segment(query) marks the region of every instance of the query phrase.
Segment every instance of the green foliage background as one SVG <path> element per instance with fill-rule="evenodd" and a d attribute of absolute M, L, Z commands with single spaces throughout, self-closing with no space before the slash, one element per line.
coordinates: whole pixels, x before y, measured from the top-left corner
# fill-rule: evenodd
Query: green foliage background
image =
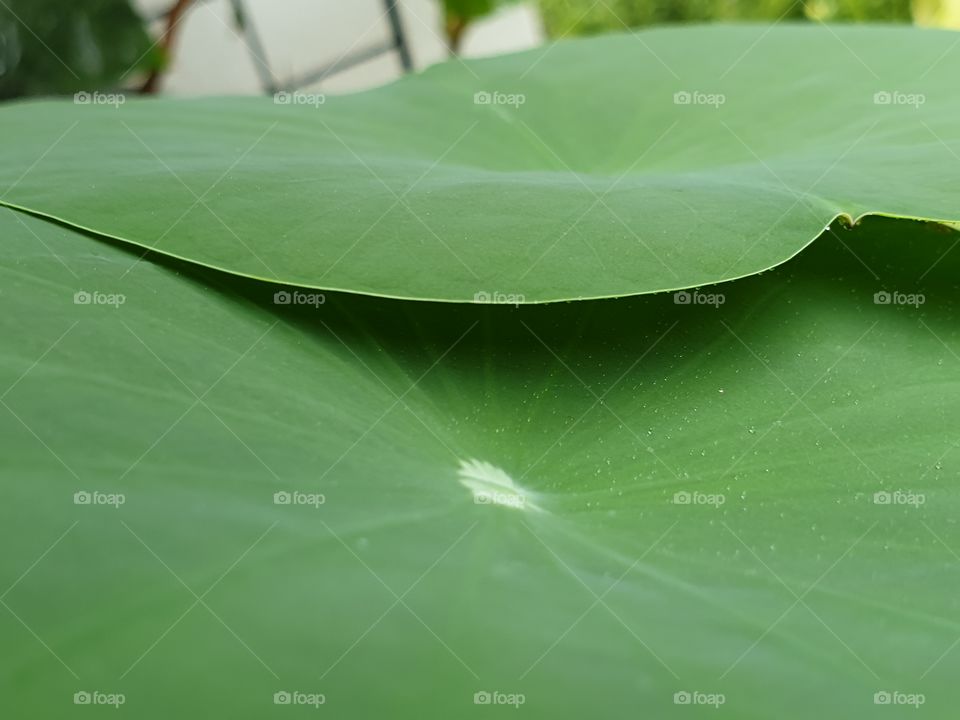
<path fill-rule="evenodd" d="M 0 100 L 32 95 L 68 94 L 81 90 L 105 89 L 129 83 L 129 75 L 136 71 L 150 71 L 163 65 L 163 52 L 154 46 L 142 20 L 126 0 L 8 0 L 0 4 Z M 538 0 L 548 36 L 595 34 L 655 24 L 739 20 L 769 21 L 814 19 L 824 21 L 911 21 L 919 10 L 930 17 L 944 0 L 603 0 Z M 445 29 L 450 47 L 456 52 L 468 25 L 514 0 L 442 0 Z"/>
<path fill-rule="evenodd" d="M 79 91 L 114 87 L 123 82 L 128 73 L 153 68 L 161 60 L 141 19 L 127 0 L 7 0 L 0 4 L 0 99 L 29 95 L 69 94 Z"/>
<path fill-rule="evenodd" d="M 913 19 L 914 3 L 909 0 L 770 0 L 606 0 L 596 4 L 591 0 L 539 0 L 547 33 L 554 37 L 565 35 L 586 35 L 654 24 L 692 22 L 745 20 L 793 20 L 814 19 L 822 21 L 893 21 L 908 22 Z M 939 0 L 926 0 L 928 4 Z"/>

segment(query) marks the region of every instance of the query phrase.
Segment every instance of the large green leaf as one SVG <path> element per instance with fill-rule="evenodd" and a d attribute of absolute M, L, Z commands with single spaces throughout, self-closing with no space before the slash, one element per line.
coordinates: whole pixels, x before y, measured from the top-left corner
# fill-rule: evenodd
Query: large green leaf
<path fill-rule="evenodd" d="M 955 399 L 960 377 L 955 231 L 883 218 L 826 234 L 798 257 L 769 273 L 714 287 L 716 305 L 676 302 L 672 295 L 516 308 L 414 303 L 331 294 L 315 306 L 274 304 L 275 286 L 136 252 L 38 219 L 3 211 L 0 309 L 3 464 L 0 701 L 5 717 L 66 717 L 75 692 L 124 693 L 126 712 L 135 717 L 285 717 L 296 710 L 272 703 L 275 692 L 323 693 L 323 712 L 339 718 L 473 716 L 475 692 L 523 693 L 525 717 L 687 717 L 698 709 L 674 703 L 675 692 L 723 693 L 722 719 L 913 716 L 913 708 L 875 707 L 875 692 L 923 693 L 925 716 L 951 718 L 957 703 L 959 552 Z M 274 504 L 273 494 L 292 491 L 325 494 L 320 507 Z M 75 492 L 123 493 L 123 505 L 74 504 Z M 903 293 L 878 305 L 875 292 Z M 88 292 L 93 302 L 75 305 L 76 292 Z M 900 302 L 922 292 L 922 306 Z"/>
<path fill-rule="evenodd" d="M 872 213 L 956 220 L 960 167 L 960 96 L 956 91 L 956 34 L 897 27 L 812 27 L 781 25 L 684 28 L 567 42 L 511 56 L 445 64 L 381 89 L 348 97 L 291 96 L 287 105 L 260 98 L 69 105 L 30 102 L 0 112 L 8 144 L 0 174 L 3 202 L 235 273 L 322 288 L 396 297 L 460 301 L 505 296 L 528 302 L 626 295 L 721 281 L 768 269 L 796 254 L 836 217 Z"/>

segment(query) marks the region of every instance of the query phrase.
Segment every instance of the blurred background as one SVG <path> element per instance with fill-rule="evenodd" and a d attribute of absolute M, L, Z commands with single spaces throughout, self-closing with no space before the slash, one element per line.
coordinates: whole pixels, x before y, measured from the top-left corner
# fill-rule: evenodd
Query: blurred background
<path fill-rule="evenodd" d="M 0 101 L 28 96 L 117 91 L 190 95 L 275 93 L 281 91 L 350 92 L 374 86 L 455 55 L 478 57 L 526 49 L 557 38 L 624 30 L 659 24 L 720 21 L 889 22 L 960 28 L 960 0 L 0 0 Z"/>

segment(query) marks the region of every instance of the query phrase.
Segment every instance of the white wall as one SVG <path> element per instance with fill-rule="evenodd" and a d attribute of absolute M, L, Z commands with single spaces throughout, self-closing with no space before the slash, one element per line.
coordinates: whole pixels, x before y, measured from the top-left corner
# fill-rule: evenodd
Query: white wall
<path fill-rule="evenodd" d="M 261 66 L 268 65 L 281 85 L 350 52 L 390 40 L 390 30 L 381 0 L 246 0 L 249 17 L 258 31 L 263 47 Z M 219 94 L 254 94 L 262 92 L 257 70 L 258 61 L 235 26 L 229 0 L 197 0 L 179 25 L 173 63 L 162 85 L 162 92 L 179 95 Z M 464 37 L 463 56 L 483 56 L 528 48 L 542 43 L 543 34 L 539 16 L 532 3 L 511 6 L 475 24 Z M 442 32 L 442 17 L 438 0 L 399 0 L 401 16 L 415 66 L 419 69 L 447 58 Z M 382 84 L 400 75 L 400 63 L 395 51 L 329 78 L 318 86 L 329 92 L 347 92 Z M 134 0 L 146 17 L 158 16 L 171 5 L 173 0 Z M 164 24 L 157 21 L 154 29 L 158 35 Z"/>

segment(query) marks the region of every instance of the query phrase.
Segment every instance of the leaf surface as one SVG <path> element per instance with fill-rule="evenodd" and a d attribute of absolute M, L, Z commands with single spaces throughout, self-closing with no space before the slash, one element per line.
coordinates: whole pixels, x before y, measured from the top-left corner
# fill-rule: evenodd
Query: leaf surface
<path fill-rule="evenodd" d="M 476 692 L 523 693 L 526 717 L 632 716 L 687 717 L 692 708 L 674 703 L 676 692 L 723 693 L 715 718 L 876 717 L 876 692 L 924 693 L 929 715 L 947 718 L 956 706 L 958 572 L 956 394 L 960 376 L 955 233 L 919 223 L 870 218 L 854 230 L 831 230 L 795 259 L 765 274 L 714 287 L 714 305 L 663 294 L 627 299 L 517 308 L 413 303 L 331 293 L 315 304 L 274 305 L 277 287 L 138 252 L 37 219 L 3 210 L 0 310 L 3 457 L 0 699 L 10 717 L 58 716 L 77 691 L 125 694 L 125 709 L 141 718 L 195 717 L 200 712 L 239 718 L 286 717 L 295 710 L 273 704 L 275 692 L 322 693 L 336 717 L 467 717 Z M 82 492 L 125 496 L 122 505 L 74 503 Z M 881 291 L 924 296 L 914 304 L 874 302 Z"/>

